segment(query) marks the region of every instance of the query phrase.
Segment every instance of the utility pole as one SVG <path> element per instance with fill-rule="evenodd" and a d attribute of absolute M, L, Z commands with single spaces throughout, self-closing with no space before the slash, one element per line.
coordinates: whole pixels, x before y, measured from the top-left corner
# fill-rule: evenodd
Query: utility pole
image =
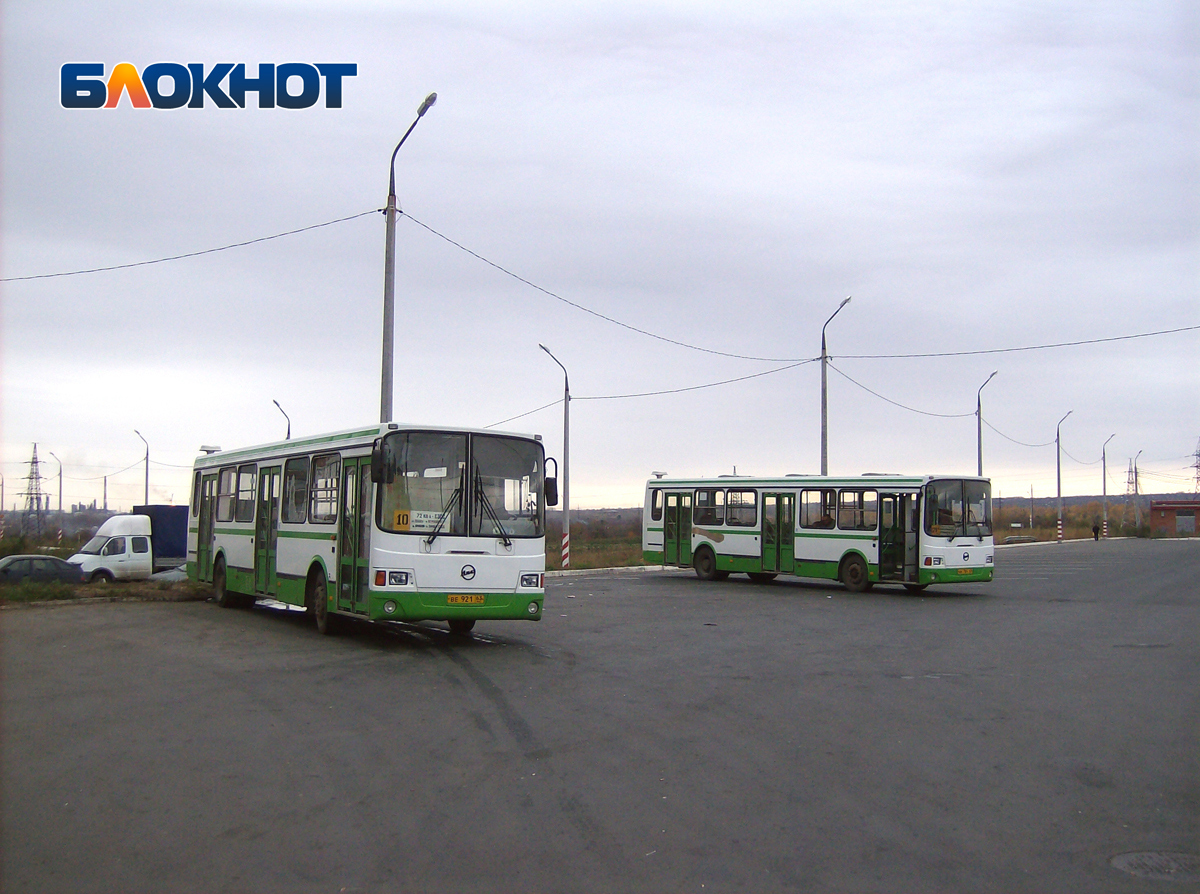
<path fill-rule="evenodd" d="M 849 295 L 829 317 L 823 326 L 821 332 L 821 476 L 828 475 L 828 436 L 827 413 L 827 372 L 828 356 L 826 348 L 826 340 L 825 329 L 841 309 L 852 299 Z"/>

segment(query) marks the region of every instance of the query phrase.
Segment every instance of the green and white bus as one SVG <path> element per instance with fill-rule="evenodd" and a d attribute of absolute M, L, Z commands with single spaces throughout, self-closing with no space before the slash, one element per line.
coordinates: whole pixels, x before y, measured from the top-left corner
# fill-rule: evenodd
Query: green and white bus
<path fill-rule="evenodd" d="M 841 581 L 850 591 L 863 592 L 877 583 L 895 583 L 917 592 L 931 584 L 991 581 L 995 566 L 990 500 L 990 483 L 987 479 L 944 476 L 867 475 L 855 477 L 788 476 L 780 478 L 721 477 L 714 479 L 653 479 L 647 482 L 643 519 L 643 552 L 645 563 L 692 568 L 704 580 L 724 579 L 732 573 L 745 573 L 755 581 L 768 581 L 781 574 Z"/>
<path fill-rule="evenodd" d="M 260 597 L 308 609 L 322 633 L 330 632 L 338 615 L 372 620 L 447 621 L 453 632 L 469 632 L 477 620 L 541 619 L 544 595 L 545 506 L 557 502 L 556 480 L 545 478 L 545 456 L 540 436 L 386 423 L 359 429 L 235 450 L 209 449 L 195 461 L 188 548 L 189 579 L 212 583 L 219 605 L 251 604 Z"/>

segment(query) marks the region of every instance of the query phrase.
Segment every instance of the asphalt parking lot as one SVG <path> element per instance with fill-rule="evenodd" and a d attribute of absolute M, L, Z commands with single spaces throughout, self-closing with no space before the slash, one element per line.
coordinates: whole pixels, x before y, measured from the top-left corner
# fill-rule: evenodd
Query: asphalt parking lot
<path fill-rule="evenodd" d="M 857 596 L 836 586 L 783 580 L 763 586 L 739 578 L 705 584 L 682 572 L 574 574 L 550 580 L 543 621 L 480 624 L 473 638 L 454 637 L 438 625 L 362 626 L 334 639 L 318 637 L 303 614 L 275 609 L 222 610 L 210 602 L 73 604 L 2 612 L 3 891 L 1169 891 L 1200 889 L 1200 541 L 1090 541 L 999 550 L 995 582 L 927 590 L 920 597 L 882 587 Z"/>

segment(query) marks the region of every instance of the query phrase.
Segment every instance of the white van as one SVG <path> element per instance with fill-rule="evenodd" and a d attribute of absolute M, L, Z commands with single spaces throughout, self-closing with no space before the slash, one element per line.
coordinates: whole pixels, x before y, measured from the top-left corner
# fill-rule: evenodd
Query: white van
<path fill-rule="evenodd" d="M 153 572 L 153 557 L 151 545 L 151 519 L 144 515 L 124 515 L 111 517 L 102 524 L 93 538 L 76 554 L 66 561 L 80 566 L 86 579 L 93 581 L 143 579 L 149 578 Z"/>

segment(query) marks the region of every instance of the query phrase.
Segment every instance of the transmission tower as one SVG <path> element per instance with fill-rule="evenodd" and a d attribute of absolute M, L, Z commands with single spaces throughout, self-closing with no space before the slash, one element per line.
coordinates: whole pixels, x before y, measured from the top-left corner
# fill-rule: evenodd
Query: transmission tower
<path fill-rule="evenodd" d="M 1200 495 L 1200 440 L 1198 440 L 1196 450 L 1194 454 L 1195 482 L 1195 492 Z"/>
<path fill-rule="evenodd" d="M 33 449 L 26 489 L 22 496 L 26 496 L 26 506 L 22 519 L 22 533 L 26 536 L 40 537 L 44 531 L 43 508 L 43 496 L 40 485 L 41 478 L 37 453 L 37 447 L 35 442 Z"/>

